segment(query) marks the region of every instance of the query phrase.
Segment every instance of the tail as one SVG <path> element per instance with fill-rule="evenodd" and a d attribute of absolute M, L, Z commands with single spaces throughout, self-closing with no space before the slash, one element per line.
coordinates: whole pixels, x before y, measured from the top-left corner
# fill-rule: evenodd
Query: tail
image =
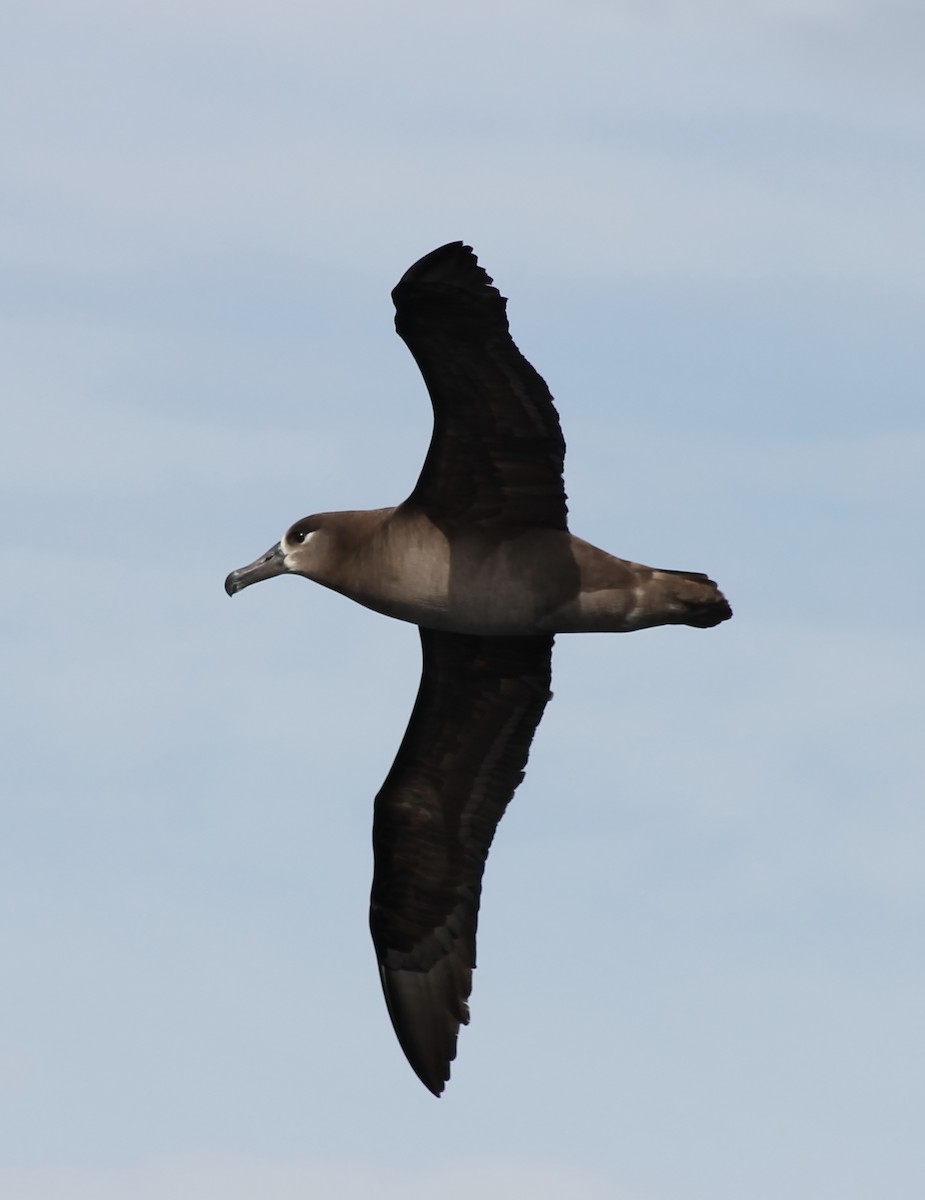
<path fill-rule="evenodd" d="M 665 608 L 673 614 L 663 622 L 683 624 L 699 628 L 711 628 L 730 618 L 733 614 L 730 605 L 714 581 L 702 573 L 662 569 L 653 569 L 653 583 L 662 583 L 664 591 Z"/>

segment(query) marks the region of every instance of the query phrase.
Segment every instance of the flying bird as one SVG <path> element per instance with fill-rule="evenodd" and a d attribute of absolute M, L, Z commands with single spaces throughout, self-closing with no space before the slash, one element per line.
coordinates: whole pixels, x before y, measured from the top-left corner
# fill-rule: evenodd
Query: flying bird
<path fill-rule="evenodd" d="M 549 388 L 511 340 L 504 300 L 468 245 L 456 241 L 432 251 L 409 268 L 393 291 L 397 331 L 412 353 L 430 394 L 435 424 L 420 476 L 406 501 L 392 508 L 313 514 L 294 523 L 278 543 L 254 562 L 230 573 L 224 584 L 228 595 L 278 574 L 302 575 L 369 608 L 419 626 L 423 658 L 419 690 L 404 738 L 375 802 L 370 926 L 388 1012 L 407 1061 L 427 1088 L 439 1097 L 449 1077 L 460 1025 L 468 1022 L 482 876 L 495 830 L 523 775 L 532 739 L 550 696 L 551 654 L 556 633 L 626 632 L 669 623 L 711 628 L 733 615 L 725 597 L 704 573 L 656 569 L 613 556 L 569 533 L 563 475 L 565 444 Z"/>

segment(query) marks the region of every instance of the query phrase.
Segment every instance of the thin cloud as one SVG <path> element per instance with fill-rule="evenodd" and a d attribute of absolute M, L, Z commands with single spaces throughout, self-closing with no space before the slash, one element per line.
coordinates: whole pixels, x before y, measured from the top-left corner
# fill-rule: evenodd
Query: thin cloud
<path fill-rule="evenodd" d="M 529 1196 L 533 1200 L 558 1200 L 567 1195 L 581 1196 L 583 1200 L 675 1200 L 631 1190 L 606 1177 L 552 1160 L 526 1163 L 497 1160 L 475 1161 L 470 1158 L 416 1169 L 398 1167 L 386 1162 L 363 1166 L 347 1161 L 267 1162 L 238 1158 L 154 1160 L 127 1167 L 90 1167 L 75 1165 L 0 1170 L 0 1187 L 5 1195 L 21 1200 L 124 1200 L 128 1196 L 141 1200 L 249 1200 L 259 1196 L 268 1200 L 305 1200 L 306 1196 L 335 1197 L 339 1200 L 368 1200 L 373 1195 L 383 1200 L 431 1200 L 436 1193 L 446 1200 L 470 1200 L 474 1194 L 485 1200 L 509 1200 L 513 1196 Z"/>

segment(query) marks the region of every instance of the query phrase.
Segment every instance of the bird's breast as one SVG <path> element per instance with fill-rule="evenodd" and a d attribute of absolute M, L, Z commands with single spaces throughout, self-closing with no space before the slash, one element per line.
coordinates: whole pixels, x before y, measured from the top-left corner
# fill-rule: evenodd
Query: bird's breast
<path fill-rule="evenodd" d="M 320 580 L 358 602 L 386 615 L 434 629 L 485 636 L 525 635 L 550 632 L 549 617 L 576 595 L 580 586 L 578 571 L 569 549 L 569 535 L 553 530 L 497 530 L 474 528 L 446 532 L 428 520 L 388 522 L 375 535 L 339 580 Z"/>

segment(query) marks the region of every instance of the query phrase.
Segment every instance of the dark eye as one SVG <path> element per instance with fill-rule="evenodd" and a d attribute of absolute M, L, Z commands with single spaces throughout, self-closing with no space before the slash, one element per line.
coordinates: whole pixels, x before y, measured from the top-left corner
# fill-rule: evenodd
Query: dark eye
<path fill-rule="evenodd" d="M 299 544 L 303 543 L 306 535 L 304 531 L 295 531 L 290 534 L 289 540 L 294 543 Z"/>

